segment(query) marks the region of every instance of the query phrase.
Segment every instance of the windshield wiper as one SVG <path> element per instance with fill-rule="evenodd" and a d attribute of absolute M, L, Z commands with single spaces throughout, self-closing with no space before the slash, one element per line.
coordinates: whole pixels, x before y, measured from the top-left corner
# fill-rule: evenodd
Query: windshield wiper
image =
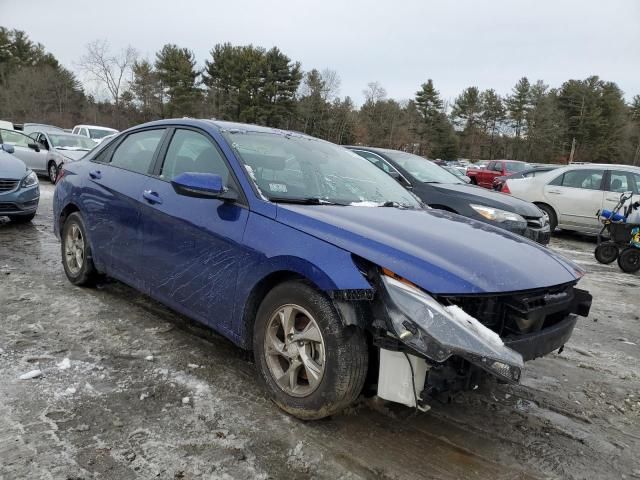
<path fill-rule="evenodd" d="M 308 205 L 331 205 L 346 206 L 349 204 L 335 202 L 315 197 L 270 197 L 269 200 L 276 203 L 286 203 Z"/>
<path fill-rule="evenodd" d="M 408 204 L 394 201 L 386 201 L 379 206 L 382 207 L 389 207 L 403 209 L 408 209 L 412 208 L 412 206 Z"/>

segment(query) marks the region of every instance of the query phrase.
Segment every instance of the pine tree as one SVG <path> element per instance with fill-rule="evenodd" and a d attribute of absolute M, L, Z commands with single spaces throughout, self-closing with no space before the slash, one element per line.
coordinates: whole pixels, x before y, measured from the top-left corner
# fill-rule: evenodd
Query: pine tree
<path fill-rule="evenodd" d="M 526 132 L 526 120 L 527 112 L 530 107 L 530 83 L 527 77 L 522 77 L 516 84 L 513 89 L 513 94 L 507 97 L 505 101 L 509 118 L 515 135 L 515 147 L 514 158 L 519 159 L 520 155 L 521 138 Z"/>
<path fill-rule="evenodd" d="M 488 139 L 489 146 L 488 151 L 488 159 L 494 159 L 495 146 L 500 126 L 505 118 L 505 110 L 501 97 L 492 89 L 488 89 L 480 94 L 480 99 L 482 106 L 482 112 L 481 116 L 484 132 Z"/>
<path fill-rule="evenodd" d="M 451 115 L 454 124 L 462 128 L 462 153 L 472 159 L 478 159 L 480 154 L 479 142 L 482 134 L 481 129 L 482 104 L 479 91 L 477 87 L 468 87 L 456 99 L 454 103 Z"/>
<path fill-rule="evenodd" d="M 163 99 L 163 117 L 168 118 L 191 115 L 196 111 L 196 105 L 201 95 L 196 85 L 199 74 L 195 67 L 196 63 L 193 52 L 185 48 L 181 48 L 174 44 L 166 44 L 156 55 L 155 67 L 162 91 Z"/>
<path fill-rule="evenodd" d="M 435 89 L 432 79 L 428 79 L 426 83 L 422 84 L 421 89 L 416 93 L 415 102 L 415 107 L 421 118 L 421 123 L 417 126 L 416 131 L 420 138 L 423 145 L 422 153 L 428 156 L 432 156 L 434 151 L 439 149 L 438 141 L 438 137 L 442 130 L 442 125 L 438 125 L 442 120 L 442 115 L 443 103 L 439 96 L 439 92 Z"/>

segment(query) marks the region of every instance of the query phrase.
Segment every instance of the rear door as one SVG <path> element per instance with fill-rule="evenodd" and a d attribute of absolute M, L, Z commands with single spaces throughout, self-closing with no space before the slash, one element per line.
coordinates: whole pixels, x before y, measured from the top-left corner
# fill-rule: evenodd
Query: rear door
<path fill-rule="evenodd" d="M 245 201 L 229 202 L 212 198 L 197 198 L 177 194 L 169 181 L 184 172 L 213 173 L 220 175 L 228 188 L 242 192 L 222 152 L 210 135 L 197 129 L 177 128 L 172 132 L 170 142 L 165 146 L 166 153 L 145 188 L 146 199 L 142 207 L 143 245 L 142 255 L 145 279 L 150 294 L 165 303 L 223 332 L 231 332 L 235 329 L 231 322 L 238 269 L 248 255 L 243 247 L 242 240 L 249 213 Z"/>
<path fill-rule="evenodd" d="M 602 209 L 604 196 L 603 183 L 605 173 L 604 169 L 576 169 L 564 172 L 544 187 L 544 193 L 547 200 L 554 208 L 558 216 L 558 223 L 560 227 L 564 225 L 569 228 L 575 228 L 585 231 L 599 231 L 599 222 L 597 218 L 597 212 Z"/>
<path fill-rule="evenodd" d="M 143 200 L 143 193 L 161 145 L 166 128 L 154 128 L 131 133 L 120 141 L 104 150 L 92 161 L 91 169 L 87 172 L 90 188 L 83 203 L 87 212 L 86 218 L 95 258 L 109 274 L 142 290 L 144 286 L 141 280 L 141 240 L 142 232 L 140 216 L 140 204 Z"/>
<path fill-rule="evenodd" d="M 626 208 L 631 202 L 638 201 L 640 192 L 640 174 L 631 171 L 621 170 L 609 170 L 607 175 L 605 189 L 603 208 L 611 210 L 616 206 L 620 199 L 622 193 L 631 192 L 634 194 L 633 198 L 624 203 Z"/>

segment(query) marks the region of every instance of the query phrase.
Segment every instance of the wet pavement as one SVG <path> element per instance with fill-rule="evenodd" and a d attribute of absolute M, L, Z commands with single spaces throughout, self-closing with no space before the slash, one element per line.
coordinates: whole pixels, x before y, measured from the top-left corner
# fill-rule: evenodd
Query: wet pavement
<path fill-rule="evenodd" d="M 581 319 L 565 351 L 526 364 L 521 386 L 489 385 L 458 397 L 450 404 L 435 404 L 428 413 L 417 413 L 404 407 L 364 398 L 346 412 L 322 421 L 304 423 L 286 415 L 270 402 L 258 385 L 250 356 L 229 342 L 120 283 L 111 280 L 93 289 L 76 288 L 67 281 L 60 263 L 60 246 L 52 232 L 52 186 L 43 181 L 41 204 L 33 225 L 14 225 L 0 218 L 0 479 L 257 478 L 521 479 L 538 478 L 640 478 L 640 276 L 621 273 L 616 264 L 599 266 L 593 258 L 593 239 L 562 233 L 552 240 L 551 247 L 580 263 L 588 272 L 580 284 L 595 296 L 590 318 Z M 36 378 L 20 379 L 21 375 L 40 370 Z"/>

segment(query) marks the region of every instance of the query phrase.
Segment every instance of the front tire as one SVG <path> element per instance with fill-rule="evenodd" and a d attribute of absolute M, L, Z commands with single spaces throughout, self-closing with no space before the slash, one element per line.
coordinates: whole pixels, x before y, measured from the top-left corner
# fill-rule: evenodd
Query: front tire
<path fill-rule="evenodd" d="M 368 366 L 368 349 L 363 331 L 354 326 L 344 326 L 332 302 L 324 295 L 303 281 L 288 281 L 277 286 L 267 294 L 258 311 L 254 328 L 253 343 L 255 360 L 260 379 L 275 403 L 287 413 L 304 420 L 319 419 L 337 413 L 355 400 L 363 388 Z"/>
<path fill-rule="evenodd" d="M 640 270 L 640 249 L 633 247 L 626 247 L 620 254 L 618 258 L 618 264 L 622 271 L 629 273 L 634 273 Z"/>
<path fill-rule="evenodd" d="M 550 229 L 552 235 L 556 229 L 558 224 L 557 220 L 557 216 L 554 210 L 551 206 L 544 204 L 536 204 L 536 206 L 546 214 L 548 218 Z"/>
<path fill-rule="evenodd" d="M 618 257 L 619 252 L 618 247 L 614 242 L 609 241 L 602 243 L 597 246 L 594 252 L 595 257 L 598 262 L 602 264 L 609 264 L 616 260 Z"/>
<path fill-rule="evenodd" d="M 55 184 L 58 174 L 58 168 L 55 162 L 54 161 L 50 161 L 48 165 L 48 178 L 51 183 Z"/>
<path fill-rule="evenodd" d="M 85 226 L 82 217 L 79 212 L 74 212 L 67 217 L 62 230 L 62 240 L 61 245 L 62 261 L 66 276 L 73 285 L 84 286 L 93 285 L 97 276 L 97 272 L 93 263 L 92 257 Z"/>

